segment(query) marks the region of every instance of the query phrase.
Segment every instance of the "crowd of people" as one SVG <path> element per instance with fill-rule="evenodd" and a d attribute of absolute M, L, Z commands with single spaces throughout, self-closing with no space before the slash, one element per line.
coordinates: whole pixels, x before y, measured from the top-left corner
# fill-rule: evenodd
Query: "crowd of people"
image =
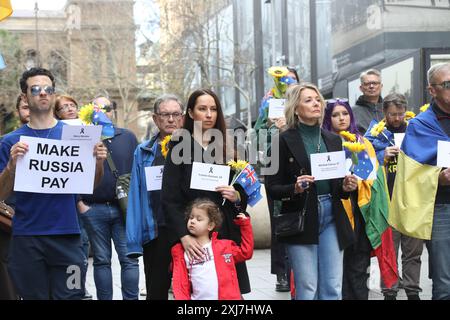
<path fill-rule="evenodd" d="M 79 104 L 75 98 L 66 94 L 56 94 L 55 80 L 49 69 L 33 68 L 22 73 L 16 108 L 21 124 L 18 129 L 2 137 L 0 145 L 0 199 L 15 209 L 11 232 L 0 229 L 0 299 L 93 299 L 85 286 L 89 255 L 93 255 L 93 270 L 97 299 L 110 300 L 114 297 L 111 264 L 113 242 L 120 262 L 122 298 L 126 300 L 139 299 L 139 257 L 143 257 L 147 300 L 168 300 L 171 286 L 175 300 L 207 300 L 240 299 L 252 289 L 245 262 L 252 257 L 254 247 L 252 220 L 246 209 L 250 199 L 245 188 L 234 180 L 239 170 L 231 167 L 228 181 L 211 189 L 194 187 L 193 180 L 198 178 L 198 166 L 206 164 L 212 169 L 239 160 L 232 139 L 228 139 L 224 113 L 219 97 L 214 91 L 204 88 L 193 91 L 185 104 L 174 94 L 165 94 L 157 98 L 153 107 L 153 120 L 159 132 L 141 144 L 130 130 L 113 125 L 113 134 L 94 145 L 95 176 L 93 194 L 61 194 L 14 191 L 16 164 L 30 149 L 24 137 L 61 140 L 62 128 L 78 118 Z M 263 177 L 271 224 L 271 273 L 276 275 L 276 291 L 290 291 L 294 300 L 367 300 L 370 259 L 373 254 L 380 258 L 381 288 L 386 300 L 395 300 L 400 287 L 404 288 L 409 300 L 420 300 L 420 274 L 422 250 L 425 243 L 429 252 L 433 299 L 450 299 L 450 167 L 437 167 L 438 141 L 450 142 L 450 63 L 432 65 L 427 74 L 428 89 L 432 99 L 428 108 L 415 117 L 408 110 L 407 98 L 398 92 L 382 98 L 382 74 L 373 68 L 360 75 L 362 94 L 353 107 L 346 98 L 325 99 L 314 84 L 303 81 L 294 68 L 274 67 L 268 70 L 276 85 L 263 98 L 255 126 L 258 138 L 262 156 L 278 162 L 278 171 Z M 345 150 L 348 166 L 346 176 L 318 179 L 312 174 L 311 156 L 326 154 Z M 302 226 L 288 234 L 277 232 L 279 217 L 297 216 L 303 214 Z M 126 213 L 121 208 L 116 188 L 118 177 L 130 174 Z M 115 104 L 106 96 L 97 96 L 90 101 L 112 121 Z M 422 181 L 430 181 L 430 188 L 420 191 L 420 184 L 413 184 L 418 191 L 409 202 L 404 187 L 412 182 L 411 176 Z M 282 100 L 284 104 L 284 116 L 270 117 L 273 103 Z M 151 169 L 161 171 L 160 185 L 149 179 Z M 397 257 L 401 246 L 402 275 L 398 273 Z M 70 270 L 74 271 L 79 280 L 70 286 Z M 423 204 L 422 220 L 417 220 L 413 212 L 422 211 Z M 417 168 L 411 173 L 411 163 Z"/>

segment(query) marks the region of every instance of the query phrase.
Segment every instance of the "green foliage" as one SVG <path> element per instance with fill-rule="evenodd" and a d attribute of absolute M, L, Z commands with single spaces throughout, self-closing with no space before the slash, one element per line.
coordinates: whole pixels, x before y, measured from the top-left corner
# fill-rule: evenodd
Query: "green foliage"
<path fill-rule="evenodd" d="M 0 94 L 5 94 L 7 90 L 11 90 L 18 91 L 18 80 L 22 72 L 21 55 L 21 47 L 18 40 L 17 36 L 13 35 L 7 31 L 3 30 L 0 30 L 0 52 L 4 59 L 6 64 L 6 68 L 0 71 Z"/>

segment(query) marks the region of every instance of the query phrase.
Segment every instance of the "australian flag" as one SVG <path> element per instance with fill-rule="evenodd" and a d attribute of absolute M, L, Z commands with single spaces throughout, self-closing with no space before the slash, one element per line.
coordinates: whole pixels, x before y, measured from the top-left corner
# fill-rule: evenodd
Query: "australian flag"
<path fill-rule="evenodd" d="M 371 159 L 370 158 L 369 154 L 364 150 L 358 153 L 357 154 L 358 159 L 358 163 L 353 169 L 353 173 L 359 177 L 363 180 L 367 180 L 374 169 L 374 166 Z M 351 154 L 352 153 L 347 150 L 346 151 L 346 158 L 351 158 Z"/>
<path fill-rule="evenodd" d="M 248 197 L 247 203 L 253 207 L 258 201 L 262 199 L 260 192 L 261 185 L 259 181 L 256 173 L 253 167 L 249 163 L 241 172 L 236 179 L 236 183 L 242 186 L 246 193 Z"/>
<path fill-rule="evenodd" d="M 102 139 L 106 139 L 114 137 L 114 130 L 113 123 L 99 107 L 95 106 L 94 111 L 92 117 L 92 123 L 95 125 L 101 125 L 103 126 L 101 136 Z"/>

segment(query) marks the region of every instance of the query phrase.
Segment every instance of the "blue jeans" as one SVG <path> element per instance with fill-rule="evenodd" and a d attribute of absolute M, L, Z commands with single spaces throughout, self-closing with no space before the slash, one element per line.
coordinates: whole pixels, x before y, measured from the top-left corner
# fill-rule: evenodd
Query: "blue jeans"
<path fill-rule="evenodd" d="M 431 269 L 432 285 L 432 300 L 450 300 L 450 204 L 436 204 L 435 207 L 433 220 L 432 233 L 430 244 L 431 244 L 431 252 L 429 252 L 429 256 Z"/>
<path fill-rule="evenodd" d="M 138 260 L 126 257 L 126 241 L 125 228 L 120 210 L 117 206 L 109 204 L 90 204 L 90 209 L 85 213 L 81 215 L 92 246 L 94 258 L 94 278 L 98 300 L 112 300 L 113 294 L 113 282 L 111 268 L 112 249 L 111 244 L 111 239 L 113 240 L 121 267 L 121 282 L 122 296 L 124 300 L 137 300 L 139 292 L 139 271 Z"/>
<path fill-rule="evenodd" d="M 288 257 L 293 269 L 296 292 L 295 300 L 342 300 L 343 264 L 343 252 L 339 248 L 335 223 L 332 211 L 332 206 L 331 195 L 320 195 L 318 198 L 319 240 L 317 245 L 307 245 L 287 244 Z"/>

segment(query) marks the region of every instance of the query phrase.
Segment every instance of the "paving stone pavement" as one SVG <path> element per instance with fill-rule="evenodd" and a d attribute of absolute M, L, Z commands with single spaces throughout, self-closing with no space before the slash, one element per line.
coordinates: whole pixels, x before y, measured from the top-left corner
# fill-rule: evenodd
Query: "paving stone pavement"
<path fill-rule="evenodd" d="M 264 249 L 262 250 L 255 250 L 253 257 L 247 264 L 252 290 L 252 292 L 244 295 L 244 299 L 249 300 L 290 300 L 290 293 L 275 292 L 276 275 L 270 274 L 270 249 Z M 384 300 L 379 287 L 379 278 L 378 265 L 376 259 L 372 257 L 369 284 L 370 291 L 369 296 L 369 300 Z M 428 277 L 428 253 L 425 247 L 422 256 L 421 279 L 421 287 L 423 291 L 420 295 L 423 300 L 431 300 L 431 281 Z M 114 251 L 112 261 L 113 287 L 113 300 L 122 300 L 120 280 L 120 266 L 117 257 Z M 89 258 L 89 266 L 87 276 L 86 286 L 88 290 L 96 300 L 96 294 L 93 276 L 92 258 Z M 142 258 L 139 259 L 140 275 L 140 290 L 145 290 L 145 282 L 143 264 Z M 398 294 L 397 300 L 406 300 L 407 296 L 402 288 Z M 139 299 L 145 299 L 145 296 L 140 296 Z"/>

